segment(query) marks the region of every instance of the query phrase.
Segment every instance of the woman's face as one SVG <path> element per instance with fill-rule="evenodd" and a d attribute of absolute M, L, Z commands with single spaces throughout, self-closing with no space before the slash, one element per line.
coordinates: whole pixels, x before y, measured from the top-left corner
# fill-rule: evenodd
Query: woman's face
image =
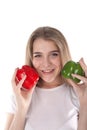
<path fill-rule="evenodd" d="M 41 79 L 41 85 L 44 86 L 55 86 L 61 83 L 61 77 L 60 73 L 61 69 L 61 63 L 60 54 L 58 49 L 56 45 L 53 41 L 47 40 L 41 39 L 43 38 L 39 38 L 35 40 L 33 44 L 33 57 L 32 62 L 34 67 L 37 71 L 38 72 Z"/>

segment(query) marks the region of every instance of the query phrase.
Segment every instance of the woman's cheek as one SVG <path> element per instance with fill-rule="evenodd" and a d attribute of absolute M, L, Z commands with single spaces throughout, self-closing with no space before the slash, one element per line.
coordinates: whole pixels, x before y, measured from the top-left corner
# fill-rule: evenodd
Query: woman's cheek
<path fill-rule="evenodd" d="M 36 68 L 37 69 L 40 65 L 40 60 L 34 60 L 32 61 L 34 68 Z"/>
<path fill-rule="evenodd" d="M 60 58 L 57 58 L 53 60 L 52 63 L 56 65 L 54 66 L 61 66 L 61 62 Z"/>

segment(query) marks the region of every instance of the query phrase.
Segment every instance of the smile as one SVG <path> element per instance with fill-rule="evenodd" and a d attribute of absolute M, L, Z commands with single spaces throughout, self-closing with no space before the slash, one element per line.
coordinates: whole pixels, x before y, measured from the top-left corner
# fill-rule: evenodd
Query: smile
<path fill-rule="evenodd" d="M 49 70 L 43 70 L 41 71 L 45 74 L 49 74 L 53 72 L 55 70 L 53 69 Z"/>

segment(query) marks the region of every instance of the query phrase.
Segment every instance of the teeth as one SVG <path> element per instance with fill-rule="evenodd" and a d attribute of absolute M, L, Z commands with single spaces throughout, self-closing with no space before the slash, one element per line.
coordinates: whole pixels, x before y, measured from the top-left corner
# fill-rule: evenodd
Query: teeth
<path fill-rule="evenodd" d="M 45 71 L 42 72 L 48 73 L 52 71 L 53 70 L 47 70 Z"/>

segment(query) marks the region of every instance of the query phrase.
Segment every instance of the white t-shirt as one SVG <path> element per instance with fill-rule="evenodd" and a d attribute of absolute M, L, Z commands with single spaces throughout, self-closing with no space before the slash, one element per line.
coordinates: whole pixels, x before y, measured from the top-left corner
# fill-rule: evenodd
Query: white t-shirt
<path fill-rule="evenodd" d="M 26 116 L 25 129 L 23 130 L 77 130 L 78 122 L 79 104 L 78 98 L 75 93 L 75 92 L 72 87 L 69 86 L 65 84 L 64 84 L 57 87 L 49 89 L 47 89 L 36 87 L 34 91 L 30 107 Z M 11 99 L 10 106 L 8 112 L 13 113 L 15 113 L 16 109 L 15 100 L 14 95 Z"/>

